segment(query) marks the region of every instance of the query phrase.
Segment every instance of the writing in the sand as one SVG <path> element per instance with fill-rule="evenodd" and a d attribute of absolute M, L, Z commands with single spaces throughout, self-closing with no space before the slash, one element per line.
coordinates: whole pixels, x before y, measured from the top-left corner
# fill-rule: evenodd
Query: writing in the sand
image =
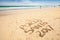
<path fill-rule="evenodd" d="M 37 20 L 38 19 L 34 20 L 31 22 L 29 22 L 25 24 L 20 26 L 21 29 L 26 33 L 27 33 L 31 34 L 35 32 L 36 34 L 37 32 L 40 37 L 44 37 L 46 34 L 47 33 L 52 30 L 54 30 L 47 22 L 43 22 L 43 21 L 39 19 Z"/>

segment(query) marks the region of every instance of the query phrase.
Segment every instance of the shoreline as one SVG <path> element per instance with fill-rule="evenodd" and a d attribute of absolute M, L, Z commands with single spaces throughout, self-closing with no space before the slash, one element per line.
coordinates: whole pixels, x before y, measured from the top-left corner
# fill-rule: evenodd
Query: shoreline
<path fill-rule="evenodd" d="M 58 11 L 59 13 L 60 7 L 55 7 L 57 8 L 44 8 L 38 9 L 40 8 L 28 9 L 10 9 L 4 10 L 0 10 L 0 16 L 8 15 L 12 14 L 10 15 L 14 14 L 12 15 L 18 14 L 22 14 L 23 13 L 24 14 L 29 13 L 27 14 L 33 13 L 31 14 L 35 13 L 39 13 L 42 12 L 42 13 L 50 11 L 48 12 L 52 11 L 50 12 Z M 53 14 L 54 14 L 54 13 L 53 12 Z"/>
<path fill-rule="evenodd" d="M 60 7 L 44 7 L 46 8 L 42 7 L 41 8 L 39 7 L 21 7 L 23 8 L 19 7 L 12 7 L 8 8 L 0 8 L 0 13 L 1 11 L 5 11 L 16 10 L 26 10 L 37 9 L 43 9 L 54 8 L 60 8 Z"/>

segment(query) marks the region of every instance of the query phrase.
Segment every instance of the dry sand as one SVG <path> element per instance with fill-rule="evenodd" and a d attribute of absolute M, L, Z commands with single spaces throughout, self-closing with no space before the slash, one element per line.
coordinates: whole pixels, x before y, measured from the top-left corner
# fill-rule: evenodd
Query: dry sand
<path fill-rule="evenodd" d="M 60 8 L 45 8 L 43 9 L 26 9 L 22 10 L 24 9 L 18 10 L 12 10 L 8 11 L 10 10 L 6 11 L 0 11 L 0 40 L 60 40 Z M 37 31 L 41 31 L 41 29 L 45 28 L 45 26 L 43 26 L 36 30 L 34 28 L 34 32 L 30 34 L 29 35 L 30 31 L 29 33 L 25 33 L 23 29 L 20 28 L 21 25 L 28 25 L 26 23 L 32 22 L 36 20 L 34 19 L 39 20 L 43 20 L 41 21 L 46 22 L 54 29 L 49 31 L 50 32 L 46 32 L 46 34 L 42 37 L 38 35 L 40 34 L 35 32 Z M 33 24 L 32 25 L 32 26 L 37 25 L 39 24 L 37 23 Z M 29 29 L 31 27 L 29 26 L 25 29 Z M 44 28 L 42 28 L 42 27 L 43 27 Z M 42 34 L 43 34 L 43 33 L 42 32 Z"/>

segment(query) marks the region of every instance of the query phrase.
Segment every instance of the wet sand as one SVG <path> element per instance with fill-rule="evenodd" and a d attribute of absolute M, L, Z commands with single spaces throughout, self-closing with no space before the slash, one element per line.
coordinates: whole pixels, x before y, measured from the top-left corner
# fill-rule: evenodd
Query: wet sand
<path fill-rule="evenodd" d="M 60 40 L 60 8 L 44 8 L 44 9 L 24 9 L 25 10 L 21 9 L 21 10 L 11 10 L 10 11 L 8 10 L 8 11 L 0 11 L 0 40 Z M 50 25 L 53 28 L 53 30 L 49 30 L 48 32 L 45 33 L 45 35 L 43 37 L 39 36 L 39 33 L 36 33 L 36 31 L 41 31 L 43 28 L 45 28 L 46 26 L 43 26 L 38 29 L 34 29 L 34 32 L 32 32 L 31 34 L 29 34 L 32 31 L 25 33 L 24 30 L 20 28 L 21 27 L 21 25 L 27 25 L 27 23 L 34 22 L 35 20 L 42 20 L 44 22 L 48 23 L 48 24 L 46 24 L 46 25 Z M 35 22 L 34 24 L 32 24 L 32 26 L 38 25 L 39 22 L 38 23 Z M 30 26 L 26 27 L 27 30 L 29 30 Z M 42 25 L 43 25 L 43 24 Z M 44 24 L 45 25 L 45 24 Z M 40 26 L 40 25 L 39 25 Z M 43 34 L 43 33 L 42 33 Z"/>

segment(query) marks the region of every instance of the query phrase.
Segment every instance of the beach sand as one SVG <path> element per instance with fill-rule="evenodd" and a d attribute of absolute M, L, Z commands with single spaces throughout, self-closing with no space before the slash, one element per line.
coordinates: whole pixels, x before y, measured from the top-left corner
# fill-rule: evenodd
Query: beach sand
<path fill-rule="evenodd" d="M 20 10 L 6 10 L 6 11 L 0 11 L 0 40 L 60 40 L 60 8 L 43 8 L 43 9 L 20 9 Z M 31 27 L 34 31 L 28 31 L 28 32 L 24 32 L 24 30 L 21 28 L 21 25 L 27 25 L 27 26 L 24 26 L 24 27 L 22 26 L 24 29 L 26 29 L 26 30 L 31 30 Z M 46 25 L 50 25 L 50 27 L 48 27 L 48 29 L 50 29 L 50 30 L 48 30 L 48 32 L 46 30 L 43 32 L 41 30 L 43 30 L 43 28 L 47 28 Z M 35 28 L 35 29 L 33 28 L 35 26 L 39 28 Z M 28 23 L 31 23 L 32 22 L 32 24 L 30 25 Z M 39 22 L 42 23 L 42 24 L 39 24 Z M 45 22 L 46 24 L 43 24 Z M 42 22 L 40 22 L 41 20 Z M 40 31 L 39 33 L 38 31 Z M 41 36 L 41 35 L 43 35 Z M 37 20 L 38 20 L 38 21 Z M 39 20 L 40 20 L 40 21 Z M 39 24 L 39 25 L 38 24 Z M 32 26 L 31 26 L 32 25 Z M 41 25 L 42 25 L 42 26 Z M 40 27 L 41 26 L 41 27 Z M 44 33 L 45 32 L 45 33 Z M 40 34 L 41 34 L 41 35 Z M 44 36 L 43 36 L 44 35 Z"/>

